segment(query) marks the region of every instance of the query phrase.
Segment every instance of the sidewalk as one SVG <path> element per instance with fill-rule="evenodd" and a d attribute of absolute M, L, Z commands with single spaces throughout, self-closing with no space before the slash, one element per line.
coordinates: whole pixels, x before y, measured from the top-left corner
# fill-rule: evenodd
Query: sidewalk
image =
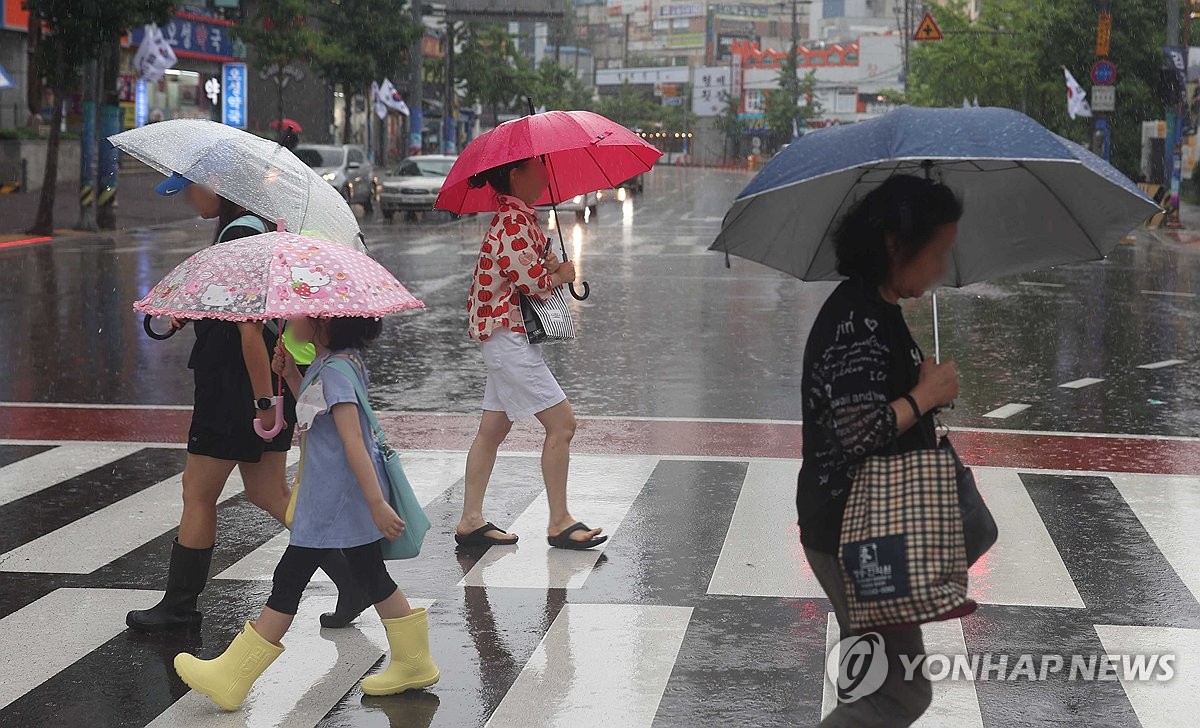
<path fill-rule="evenodd" d="M 195 215 L 182 201 L 164 198 L 154 194 L 154 188 L 162 178 L 159 174 L 148 171 L 123 172 L 119 178 L 116 213 L 117 231 L 100 231 L 104 235 L 123 230 L 161 225 L 191 218 Z M 40 196 L 39 192 L 0 194 L 0 238 L 7 239 L 19 237 L 33 224 Z M 56 230 L 69 230 L 75 226 L 79 219 L 78 185 L 74 183 L 58 184 L 53 223 Z"/>

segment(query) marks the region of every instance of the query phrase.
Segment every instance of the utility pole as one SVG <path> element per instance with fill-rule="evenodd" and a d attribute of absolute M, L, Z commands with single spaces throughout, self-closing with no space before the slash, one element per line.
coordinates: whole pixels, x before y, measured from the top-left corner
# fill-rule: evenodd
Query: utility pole
<path fill-rule="evenodd" d="M 456 118 L 454 110 L 456 98 L 454 83 L 454 63 L 455 30 L 453 21 L 447 16 L 446 25 L 445 75 L 445 84 L 443 104 L 442 142 L 441 146 L 443 154 L 456 154 L 457 138 L 457 129 Z"/>
<path fill-rule="evenodd" d="M 799 81 L 798 58 L 799 39 L 798 18 L 798 0 L 791 0 L 791 62 L 794 78 Z"/>
<path fill-rule="evenodd" d="M 1179 196 L 1181 184 L 1181 148 L 1182 134 L 1180 114 L 1182 99 L 1171 98 L 1166 108 L 1167 136 L 1165 147 L 1166 155 L 1166 169 L 1170 194 L 1170 217 L 1168 223 L 1169 227 L 1182 227 L 1179 218 Z M 1167 45 L 1173 51 L 1180 47 L 1180 0 L 1168 0 L 1167 33 Z M 1169 72 L 1176 74 L 1176 68 L 1173 64 Z M 1184 69 L 1188 66 L 1184 57 Z"/>
<path fill-rule="evenodd" d="M 423 143 L 423 61 L 424 23 L 422 5 L 422 0 L 409 0 L 416 30 L 415 39 L 409 51 L 410 61 L 410 98 L 408 103 L 410 114 L 409 118 L 410 126 L 409 141 L 404 156 L 415 149 L 415 154 L 421 154 Z"/>

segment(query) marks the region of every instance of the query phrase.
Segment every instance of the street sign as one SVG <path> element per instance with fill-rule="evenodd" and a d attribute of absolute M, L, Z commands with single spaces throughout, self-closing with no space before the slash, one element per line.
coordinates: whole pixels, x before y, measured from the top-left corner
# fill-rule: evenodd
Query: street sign
<path fill-rule="evenodd" d="M 926 12 L 915 34 L 913 39 L 917 41 L 932 41 L 943 40 L 944 36 L 938 25 L 930 12 Z"/>
<path fill-rule="evenodd" d="M 1110 51 L 1110 43 L 1112 24 L 1112 15 L 1108 12 L 1102 12 L 1099 16 L 1096 43 L 1096 55 L 1103 57 L 1108 56 Z"/>
<path fill-rule="evenodd" d="M 1115 84 L 1116 68 L 1115 64 L 1107 60 L 1100 60 L 1095 63 L 1091 70 L 1091 78 L 1096 85 L 1103 86 L 1111 86 Z"/>
<path fill-rule="evenodd" d="M 221 112 L 222 122 L 227 125 L 244 129 L 246 125 L 247 101 L 246 77 L 247 71 L 245 63 L 225 63 L 223 67 L 223 74 Z"/>
<path fill-rule="evenodd" d="M 1116 92 L 1115 86 L 1101 86 L 1097 85 L 1092 87 L 1091 100 L 1091 107 L 1094 112 L 1115 112 Z"/>

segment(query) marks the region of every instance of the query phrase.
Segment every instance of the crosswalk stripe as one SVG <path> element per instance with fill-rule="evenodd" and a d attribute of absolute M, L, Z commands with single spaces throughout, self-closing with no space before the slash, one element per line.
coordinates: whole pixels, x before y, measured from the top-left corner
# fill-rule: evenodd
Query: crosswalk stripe
<path fill-rule="evenodd" d="M 141 590 L 64 588 L 56 590 L 0 620 L 0 651 L 5 657 L 0 663 L 0 708 L 4 708 L 25 694 L 100 646 L 125 629 L 124 617 L 127 611 L 157 598 L 161 593 Z"/>
<path fill-rule="evenodd" d="M 1001 419 L 1006 419 L 1029 409 L 1032 405 L 1020 403 L 1008 403 L 983 415 L 984 418 Z"/>
<path fill-rule="evenodd" d="M 983 728 L 983 720 L 974 680 L 946 678 L 933 683 L 933 700 L 927 711 L 912 725 L 918 728 L 942 728 L 949 725 L 958 728 Z M 925 624 L 921 627 L 925 654 L 945 655 L 953 660 L 956 655 L 968 655 L 961 620 L 949 620 Z M 837 706 L 836 687 L 827 679 L 823 679 L 821 718 L 827 717 Z M 827 619 L 826 650 L 825 655 L 829 655 L 841 638 L 835 614 L 830 612 Z"/>
<path fill-rule="evenodd" d="M 292 626 L 283 640 L 286 650 L 254 684 L 242 708 L 235 714 L 226 713 L 204 695 L 191 690 L 149 724 L 147 728 L 174 728 L 178 726 L 223 728 L 234 725 L 311 728 L 319 724 L 325 716 L 372 667 L 388 649 L 385 631 L 377 615 L 371 610 L 351 629 L 321 630 L 317 616 L 334 608 L 336 597 L 311 595 L 302 601 Z M 228 643 L 207 644 L 198 654 L 206 660 L 215 657 Z M 413 599 L 409 602 L 414 608 L 429 607 L 434 601 Z"/>
<path fill-rule="evenodd" d="M 1082 608 L 1084 603 L 1057 548 L 1016 470 L 996 468 L 973 468 L 980 492 L 996 520 L 1000 536 L 995 546 L 972 567 L 969 576 L 969 595 L 981 603 Z"/>
<path fill-rule="evenodd" d="M 574 725 L 620 726 L 624 728 L 651 728 L 691 617 L 692 607 L 583 604 L 566 604 L 485 726 L 489 728 L 533 728 Z"/>
<path fill-rule="evenodd" d="M 1200 522 L 1200 478 L 1192 476 L 1174 476 L 1131 474 L 1113 474 L 1109 477 L 1179 577 L 1196 599 L 1200 601 L 1200 576 L 1195 565 L 1200 562 L 1200 546 L 1195 537 L 1195 524 Z"/>
<path fill-rule="evenodd" d="M 122 444 L 64 444 L 0 468 L 0 505 L 6 504 L 92 470 L 98 469 L 136 452 L 141 447 Z"/>
<path fill-rule="evenodd" d="M 1088 377 L 1064 383 L 1058 386 L 1061 388 L 1072 389 L 1078 390 L 1101 383 L 1106 380 L 1099 378 Z"/>
<path fill-rule="evenodd" d="M 1200 630 L 1164 627 L 1109 625 L 1098 624 L 1094 626 L 1107 655 L 1174 655 L 1173 676 L 1170 680 L 1127 681 L 1120 667 L 1117 672 L 1125 693 L 1142 725 L 1147 727 L 1196 725 L 1196 716 L 1200 714 L 1200 672 L 1195 669 L 1200 662 Z"/>
<path fill-rule="evenodd" d="M 178 474 L 27 543 L 0 556 L 0 571 L 88 574 L 177 526 L 182 512 L 182 474 Z M 240 474 L 235 468 L 218 499 L 219 504 L 241 493 L 244 487 Z M 299 458 L 294 449 L 288 453 L 289 466 Z"/>
<path fill-rule="evenodd" d="M 402 465 L 417 497 L 423 507 L 427 505 L 464 476 L 466 453 L 418 453 L 402 455 Z M 256 581 L 269 581 L 289 542 L 289 533 L 285 531 L 275 536 L 215 577 L 221 579 Z M 313 582 L 330 582 L 329 576 L 319 569 L 313 578 Z M 299 452 L 294 448 L 291 452 Z"/>
<path fill-rule="evenodd" d="M 548 588 L 580 588 L 589 576 L 605 545 L 584 551 L 574 551 L 550 548 L 544 539 L 549 513 L 548 501 L 543 491 L 506 531 L 528 535 L 532 543 L 523 542 L 516 548 L 495 547 L 490 549 L 460 582 L 460 586 L 508 587 L 543 589 Z M 568 489 L 571 512 L 591 525 L 602 526 L 611 539 L 655 468 L 658 459 L 651 457 L 574 456 L 572 460 Z"/>
<path fill-rule="evenodd" d="M 707 591 L 711 594 L 751 596 L 808 598 L 825 596 L 805 557 L 800 543 L 794 504 L 800 461 L 753 461 L 749 465 L 721 552 Z"/>

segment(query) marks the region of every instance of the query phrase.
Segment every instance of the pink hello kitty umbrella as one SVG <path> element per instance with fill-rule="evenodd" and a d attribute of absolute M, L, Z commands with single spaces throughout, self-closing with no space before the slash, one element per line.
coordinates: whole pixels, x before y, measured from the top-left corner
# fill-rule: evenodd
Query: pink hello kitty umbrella
<path fill-rule="evenodd" d="M 150 294 L 133 305 L 136 311 L 152 316 L 169 316 L 182 320 L 215 319 L 237 322 L 308 317 L 377 317 L 424 307 L 389 271 L 369 256 L 342 245 L 283 231 L 285 226 L 280 220 L 279 231 L 243 238 L 203 249 L 184 261 L 154 287 Z M 283 407 L 277 407 L 275 428 L 267 430 L 255 419 L 255 431 L 265 439 L 272 439 L 283 427 Z"/>

